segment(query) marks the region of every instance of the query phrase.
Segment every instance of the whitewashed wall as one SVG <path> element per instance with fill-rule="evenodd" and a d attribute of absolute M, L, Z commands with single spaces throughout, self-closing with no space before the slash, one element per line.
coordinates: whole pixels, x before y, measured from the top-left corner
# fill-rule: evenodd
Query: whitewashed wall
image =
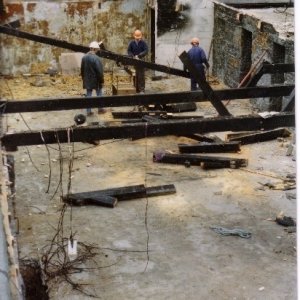
<path fill-rule="evenodd" d="M 190 23 L 183 29 L 170 31 L 156 38 L 156 47 L 155 49 L 156 63 L 182 69 L 182 63 L 178 57 L 184 50 L 186 51 L 191 48 L 190 41 L 193 37 L 199 37 L 201 46 L 205 51 L 208 56 L 212 38 L 214 21 L 213 10 L 213 4 L 211 0 L 182 0 L 178 3 L 188 4 L 192 7 L 189 13 Z"/>

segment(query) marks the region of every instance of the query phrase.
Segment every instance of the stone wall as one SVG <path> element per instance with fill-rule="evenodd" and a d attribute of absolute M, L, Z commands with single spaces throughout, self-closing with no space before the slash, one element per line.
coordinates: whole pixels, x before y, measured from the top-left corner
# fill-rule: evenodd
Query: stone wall
<path fill-rule="evenodd" d="M 139 28 L 143 31 L 145 39 L 150 41 L 150 26 L 149 9 L 147 5 L 147 0 L 91 1 L 82 1 L 78 2 L 62 1 L 58 2 L 54 1 L 16 1 L 8 0 L 6 3 L 6 13 L 0 16 L 0 22 L 3 24 L 18 19 L 22 22 L 20 30 L 35 34 L 63 40 L 73 43 L 88 46 L 92 40 L 103 41 L 107 49 L 122 54 L 126 54 L 128 42 L 132 37 L 134 29 Z M 43 71 L 49 63 L 55 59 L 58 63 L 61 53 L 69 51 L 62 49 L 2 34 L 0 34 L 0 74 L 8 74 L 27 73 L 38 69 L 37 64 Z M 106 60 L 104 62 L 106 67 L 110 68 L 113 64 Z"/>
<path fill-rule="evenodd" d="M 213 49 L 213 59 L 214 63 L 213 72 L 230 87 L 237 87 L 245 74 L 244 66 L 248 63 L 245 59 L 244 54 L 249 56 L 250 63 L 253 65 L 261 59 L 273 63 L 280 62 L 275 60 L 276 52 L 275 54 L 276 44 L 283 47 L 285 54 L 282 63 L 294 63 L 294 40 L 291 38 L 282 38 L 272 25 L 261 21 L 261 20 L 252 16 L 244 14 L 240 10 L 223 5 L 215 4 L 215 19 Z M 250 45 L 247 45 L 248 38 L 244 36 L 248 34 L 251 38 L 251 48 L 248 54 L 246 50 Z M 290 74 L 285 77 L 290 81 L 293 80 L 294 76 Z M 266 83 L 270 81 L 269 78 Z"/>
<path fill-rule="evenodd" d="M 254 17 L 255 10 L 250 11 L 244 10 L 240 10 L 221 4 L 215 4 L 214 15 L 215 21 L 213 47 L 213 74 L 230 87 L 238 87 L 241 82 L 250 69 L 264 61 L 272 63 L 294 63 L 294 45 L 293 32 L 290 34 L 288 29 L 283 34 L 277 30 L 275 24 L 281 22 L 275 18 L 280 16 L 274 13 L 274 22 L 267 23 L 261 18 Z M 258 83 L 258 85 L 265 85 L 289 83 L 294 83 L 294 73 L 282 75 L 264 75 Z M 258 106 L 260 110 L 268 109 L 269 103 L 267 100 L 261 99 Z M 281 26 L 285 26 L 282 21 Z"/>

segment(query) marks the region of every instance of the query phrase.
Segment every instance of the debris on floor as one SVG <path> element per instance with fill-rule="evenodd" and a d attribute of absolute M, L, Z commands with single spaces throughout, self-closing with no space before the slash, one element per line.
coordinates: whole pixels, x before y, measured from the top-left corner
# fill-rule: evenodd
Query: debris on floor
<path fill-rule="evenodd" d="M 175 186 L 171 184 L 167 185 L 155 186 L 151 187 L 147 187 L 142 184 L 138 185 L 123 187 L 101 190 L 95 191 L 70 194 L 64 197 L 63 196 L 63 201 L 68 204 L 77 206 L 88 205 L 96 205 L 113 208 L 115 207 L 118 201 L 135 199 L 142 198 L 151 197 L 176 193 Z"/>
<path fill-rule="evenodd" d="M 276 217 L 275 221 L 276 221 L 277 224 L 287 227 L 294 227 L 296 226 L 296 222 L 295 221 L 292 217 L 286 216 L 285 216 L 283 212 L 280 212 Z"/>
<path fill-rule="evenodd" d="M 222 227 L 209 227 L 215 232 L 225 236 L 230 236 L 230 235 L 234 236 L 238 236 L 242 238 L 247 238 L 245 239 L 251 238 L 252 235 L 251 232 L 249 232 L 243 229 L 237 229 L 239 228 L 234 229 L 230 229 Z"/>

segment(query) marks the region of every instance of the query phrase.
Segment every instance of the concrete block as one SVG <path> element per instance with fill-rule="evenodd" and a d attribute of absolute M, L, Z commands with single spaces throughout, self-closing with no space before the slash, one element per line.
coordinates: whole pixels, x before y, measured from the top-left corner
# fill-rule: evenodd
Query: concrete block
<path fill-rule="evenodd" d="M 80 73 L 81 60 L 84 55 L 84 53 L 80 53 L 76 52 L 78 53 L 62 53 L 59 59 L 60 68 L 63 75 L 79 75 Z"/>

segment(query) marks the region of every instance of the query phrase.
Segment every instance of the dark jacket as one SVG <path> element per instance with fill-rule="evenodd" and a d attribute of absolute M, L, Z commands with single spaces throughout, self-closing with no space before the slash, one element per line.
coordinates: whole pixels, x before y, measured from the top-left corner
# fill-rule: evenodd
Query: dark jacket
<path fill-rule="evenodd" d="M 207 68 L 209 68 L 209 64 L 207 60 L 206 55 L 204 51 L 201 47 L 197 46 L 193 46 L 188 52 L 189 57 L 196 68 L 197 70 L 201 71 L 205 70 L 204 69 L 203 63 Z"/>
<path fill-rule="evenodd" d="M 83 82 L 83 88 L 86 89 L 97 89 L 102 88 L 104 81 L 103 65 L 100 59 L 95 53 L 90 51 L 91 52 L 89 52 L 83 56 L 81 63 L 81 75 Z"/>
<path fill-rule="evenodd" d="M 147 43 L 143 40 L 141 40 L 138 42 L 137 42 L 134 40 L 133 40 L 129 43 L 127 51 L 128 55 L 128 56 L 133 57 L 137 55 L 140 59 L 144 58 L 148 53 L 148 47 Z"/>

